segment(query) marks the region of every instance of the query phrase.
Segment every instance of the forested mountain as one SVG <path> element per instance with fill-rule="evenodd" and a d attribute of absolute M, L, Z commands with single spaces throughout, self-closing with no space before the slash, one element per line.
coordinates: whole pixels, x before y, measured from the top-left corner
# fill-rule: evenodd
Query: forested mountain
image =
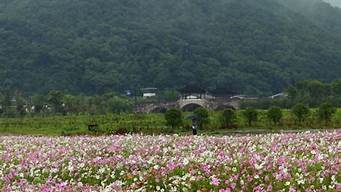
<path fill-rule="evenodd" d="M 335 34 L 341 27 L 341 10 L 322 4 L 326 18 L 332 18 L 333 23 L 327 28 L 322 23 L 290 6 L 273 0 L 217 0 L 213 1 L 201 0 L 87 0 L 0 0 L 0 85 L 2 89 L 21 90 L 28 94 L 43 92 L 53 89 L 58 89 L 74 93 L 91 94 L 153 86 L 162 89 L 174 89 L 190 83 L 199 85 L 211 91 L 256 94 L 280 91 L 289 84 L 304 79 L 315 79 L 330 81 L 341 76 L 341 37 Z"/>
<path fill-rule="evenodd" d="M 277 0 L 277 1 L 290 9 L 295 12 L 304 16 L 314 24 L 323 30 L 331 35 L 337 35 L 340 39 L 341 35 L 341 9 L 337 7 L 333 7 L 332 5 L 321 0 Z M 341 0 L 339 0 L 341 4 Z"/>

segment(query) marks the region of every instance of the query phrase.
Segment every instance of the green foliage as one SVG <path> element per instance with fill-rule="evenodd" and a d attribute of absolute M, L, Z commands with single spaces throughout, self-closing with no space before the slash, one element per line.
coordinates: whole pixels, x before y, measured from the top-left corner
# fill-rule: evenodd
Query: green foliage
<path fill-rule="evenodd" d="M 35 107 L 33 108 L 32 112 L 35 113 L 39 113 L 44 112 L 44 106 L 47 102 L 47 98 L 43 95 L 33 95 L 31 98 L 31 103 L 32 101 L 31 105 Z"/>
<path fill-rule="evenodd" d="M 257 122 L 258 118 L 258 111 L 255 109 L 249 108 L 245 110 L 242 113 L 244 117 L 248 123 L 249 126 L 252 126 L 252 123 Z"/>
<path fill-rule="evenodd" d="M 11 110 L 11 98 L 10 94 L 6 93 L 3 96 L 2 94 L 1 101 L 1 114 L 7 116 L 8 116 Z"/>
<path fill-rule="evenodd" d="M 221 115 L 221 123 L 223 127 L 230 128 L 233 126 L 236 120 L 236 114 L 234 110 L 230 109 L 227 109 L 223 111 Z"/>
<path fill-rule="evenodd" d="M 291 10 L 297 14 L 304 15 L 306 19 L 313 23 L 314 25 L 324 29 L 330 33 L 330 35 L 341 37 L 341 21 L 339 18 L 341 17 L 341 13 L 340 9 L 337 9 L 324 2 L 332 2 L 337 5 L 341 6 L 341 2 L 338 0 L 275 0 L 283 4 Z"/>
<path fill-rule="evenodd" d="M 334 113 L 336 112 L 336 108 L 334 107 L 329 103 L 324 103 L 322 104 L 321 104 L 317 112 L 318 114 L 319 119 L 325 122 L 326 124 L 330 122 Z"/>
<path fill-rule="evenodd" d="M 303 103 L 312 107 L 317 107 L 321 104 L 325 102 L 331 102 L 336 107 L 341 106 L 341 102 L 340 98 L 341 98 L 340 92 L 341 88 L 341 80 L 336 80 L 330 83 L 325 83 L 315 80 L 307 80 L 303 81 L 300 81 L 288 87 L 286 93 L 287 91 L 288 96 L 285 100 L 285 106 L 292 106 L 297 103 Z"/>
<path fill-rule="evenodd" d="M 341 110 L 337 109 L 334 115 L 333 116 L 332 122 L 335 128 L 336 127 L 341 127 Z"/>
<path fill-rule="evenodd" d="M 280 122 L 283 116 L 283 115 L 282 111 L 280 107 L 274 107 L 270 108 L 267 112 L 267 118 L 271 121 L 276 125 L 278 125 Z"/>
<path fill-rule="evenodd" d="M 315 80 L 311 81 L 309 81 L 307 87 L 309 94 L 311 98 L 311 103 L 314 107 L 315 106 L 322 102 L 326 95 L 329 95 L 330 91 L 330 87 L 319 81 Z"/>
<path fill-rule="evenodd" d="M 121 113 L 119 114 L 93 115 L 70 115 L 62 116 L 50 115 L 42 117 L 37 115 L 32 117 L 27 116 L 14 118 L 8 118 L 4 117 L 0 118 L 0 135 L 4 134 L 27 135 L 51 135 L 55 136 L 60 135 L 70 136 L 74 135 L 95 134 L 120 134 L 133 133 L 154 134 L 169 133 L 169 129 L 165 129 L 166 123 L 164 114 L 139 114 Z M 224 130 L 221 129 L 221 112 L 210 111 L 210 118 L 211 122 L 202 129 L 201 133 L 215 133 L 224 135 L 234 133 L 235 131 L 242 132 L 254 132 L 258 131 L 265 132 L 269 132 L 269 126 L 267 116 L 267 111 L 259 110 L 257 126 L 257 130 L 245 123 L 245 118 L 243 118 L 243 110 L 237 110 L 235 125 L 238 125 L 238 129 Z M 301 124 L 300 128 L 306 128 L 310 129 L 315 128 L 337 128 L 341 127 L 341 109 L 338 109 L 329 123 L 328 126 L 315 122 L 319 121 L 318 116 L 312 116 L 308 121 L 312 123 Z M 291 116 L 290 110 L 283 109 L 283 117 L 279 129 L 283 130 L 294 129 L 298 129 L 298 127 L 294 125 L 294 120 Z M 89 124 L 97 124 L 97 131 L 91 132 L 87 129 Z M 178 129 L 176 133 L 183 134 L 187 131 Z M 189 126 L 192 122 L 185 121 L 183 126 Z"/>
<path fill-rule="evenodd" d="M 22 96 L 18 95 L 15 98 L 16 104 L 15 102 L 16 108 L 16 113 L 20 115 L 18 116 L 24 116 L 26 113 L 26 107 L 25 109 L 26 105 L 25 100 Z"/>
<path fill-rule="evenodd" d="M 88 131 L 95 133 L 99 133 L 101 131 L 98 125 L 96 124 L 90 124 L 92 125 L 88 125 Z"/>
<path fill-rule="evenodd" d="M 310 114 L 310 109 L 303 104 L 301 103 L 299 103 L 295 105 L 292 109 L 292 111 L 291 109 L 293 115 L 298 123 L 301 124 L 302 122 L 306 121 L 308 117 Z"/>
<path fill-rule="evenodd" d="M 114 113 L 127 112 L 131 112 L 133 104 L 132 103 L 130 100 L 116 96 L 114 96 L 108 100 L 108 106 L 109 110 L 107 111 Z"/>
<path fill-rule="evenodd" d="M 180 110 L 176 109 L 170 109 L 166 111 L 165 116 L 166 124 L 167 126 L 171 126 L 172 128 L 172 129 L 180 127 L 183 123 L 182 112 Z"/>
<path fill-rule="evenodd" d="M 55 113 L 59 113 L 64 112 L 63 107 L 63 99 L 64 95 L 63 92 L 54 90 L 48 93 L 47 100 L 49 104 L 51 104 L 53 109 Z"/>
<path fill-rule="evenodd" d="M 332 88 L 333 95 L 338 96 L 336 97 L 341 97 L 341 79 L 337 79 L 339 80 L 336 80 L 331 84 Z"/>
<path fill-rule="evenodd" d="M 261 109 L 268 109 L 272 107 L 273 106 L 280 106 L 283 108 L 287 108 L 290 104 L 287 98 L 277 98 L 273 99 L 269 98 L 260 98 L 256 100 L 247 100 L 241 101 L 241 108 L 244 109 L 250 108 Z"/>
<path fill-rule="evenodd" d="M 341 34 L 333 30 L 340 27 L 340 10 L 318 5 L 315 9 L 323 8 L 324 19 L 308 19 L 306 14 L 286 8 L 271 0 L 219 0 L 210 2 L 189 0 L 145 0 L 141 1 L 121 0 L 98 0 L 94 1 L 76 0 L 39 0 L 9 1 L 0 1 L 0 71 L 1 89 L 22 90 L 26 95 L 44 94 L 51 90 L 62 90 L 67 93 L 76 95 L 80 93 L 91 95 L 112 91 L 121 92 L 128 89 L 132 90 L 148 86 L 157 87 L 161 90 L 178 88 L 190 82 L 201 85 L 212 92 L 233 92 L 257 95 L 282 90 L 291 82 L 306 79 L 316 79 L 330 81 L 339 77 L 341 69 L 341 37 L 331 34 Z M 56 101 L 54 110 L 60 111 Z M 103 111 L 103 108 L 96 106 L 96 110 Z M 307 10 L 304 3 L 301 7 Z M 320 21 L 317 25 L 314 21 Z"/>
<path fill-rule="evenodd" d="M 207 109 L 203 108 L 200 107 L 200 108 L 195 109 L 193 113 L 199 118 L 197 119 L 199 128 L 203 128 L 207 125 L 208 125 L 210 121 L 209 120 L 209 113 Z"/>
<path fill-rule="evenodd" d="M 173 90 L 165 90 L 161 92 L 157 97 L 162 101 L 167 101 L 171 102 L 173 101 L 177 101 L 179 97 L 179 93 L 177 91 Z"/>

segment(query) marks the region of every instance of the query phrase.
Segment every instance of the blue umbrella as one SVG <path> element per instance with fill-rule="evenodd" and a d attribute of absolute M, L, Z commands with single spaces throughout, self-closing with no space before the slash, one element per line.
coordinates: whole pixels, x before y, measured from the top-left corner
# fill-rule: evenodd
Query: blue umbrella
<path fill-rule="evenodd" d="M 186 116 L 185 115 L 185 119 L 192 120 L 198 120 L 199 119 L 198 115 L 194 114 L 190 114 Z"/>

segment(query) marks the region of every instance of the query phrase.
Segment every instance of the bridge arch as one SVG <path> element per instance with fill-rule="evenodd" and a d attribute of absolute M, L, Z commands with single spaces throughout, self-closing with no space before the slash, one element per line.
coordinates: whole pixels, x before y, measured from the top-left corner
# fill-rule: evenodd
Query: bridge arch
<path fill-rule="evenodd" d="M 207 108 L 207 100 L 203 99 L 183 99 L 179 100 L 179 107 L 181 110 L 188 111 L 192 111 L 199 107 Z"/>
<path fill-rule="evenodd" d="M 238 101 L 227 99 L 213 99 L 198 98 L 194 99 L 181 99 L 175 102 L 148 103 L 137 105 L 134 110 L 137 112 L 152 113 L 161 113 L 171 108 L 175 108 L 180 109 L 184 111 L 190 111 L 194 110 L 199 107 L 200 107 L 213 110 L 236 109 L 240 109 L 240 101 Z"/>
<path fill-rule="evenodd" d="M 197 103 L 189 103 L 181 107 L 181 110 L 184 111 L 193 111 L 198 108 L 204 108 L 206 107 Z"/>

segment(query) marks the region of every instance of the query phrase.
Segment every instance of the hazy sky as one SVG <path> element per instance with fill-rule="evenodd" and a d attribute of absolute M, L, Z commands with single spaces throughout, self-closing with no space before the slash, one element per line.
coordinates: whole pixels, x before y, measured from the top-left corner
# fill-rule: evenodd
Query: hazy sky
<path fill-rule="evenodd" d="M 341 0 L 324 0 L 324 1 L 328 2 L 333 5 L 336 6 L 340 7 L 341 9 Z"/>

